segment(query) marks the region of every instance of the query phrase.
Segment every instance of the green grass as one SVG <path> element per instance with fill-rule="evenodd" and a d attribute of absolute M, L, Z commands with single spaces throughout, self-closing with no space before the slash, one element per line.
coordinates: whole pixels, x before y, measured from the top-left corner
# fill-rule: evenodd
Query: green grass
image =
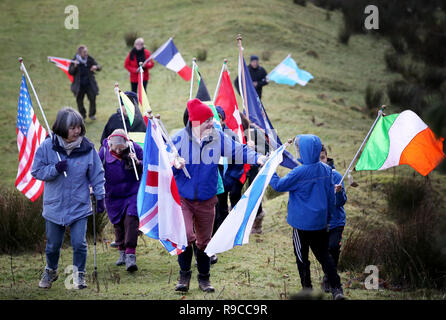
<path fill-rule="evenodd" d="M 347 47 L 338 42 L 338 30 L 342 23 L 340 12 L 334 12 L 328 21 L 324 10 L 309 4 L 305 7 L 294 5 L 291 0 L 259 1 L 141 1 L 28 1 L 0 1 L 1 30 L 0 75 L 2 102 L 0 106 L 0 138 L 3 154 L 0 170 L 1 184 L 14 184 L 18 159 L 15 124 L 19 88 L 21 75 L 17 58 L 22 56 L 51 125 L 59 108 L 68 105 L 77 107 L 64 73 L 46 60 L 47 55 L 72 58 L 78 44 L 87 44 L 90 53 L 104 68 L 96 77 L 100 90 L 97 100 L 97 122 L 86 121 L 87 135 L 97 146 L 106 120 L 117 108 L 113 87 L 116 81 L 123 90 L 129 90 L 129 77 L 123 65 L 128 49 L 123 38 L 126 33 L 136 31 L 143 37 L 148 47 L 153 43 L 160 45 L 171 36 L 187 63 L 202 49 L 207 49 L 207 60 L 199 63 L 200 71 L 208 86 L 209 93 L 213 94 L 223 59 L 227 58 L 232 80 L 237 73 L 238 50 L 235 39 L 238 33 L 242 33 L 245 58 L 266 51 L 271 53 L 269 61 L 260 61 L 268 72 L 290 52 L 300 67 L 312 73 L 315 78 L 305 87 L 290 87 L 273 83 L 264 88 L 263 102 L 271 120 L 283 141 L 299 133 L 312 133 L 320 136 L 329 151 L 329 156 L 335 158 L 338 170 L 343 174 L 374 119 L 357 110 L 364 108 L 364 95 L 367 84 L 372 82 L 378 87 L 399 76 L 386 72 L 384 53 L 390 46 L 384 40 L 370 36 L 352 36 Z M 145 237 L 145 243 L 140 239 L 138 250 L 139 271 L 132 275 L 114 265 L 118 252 L 102 243 L 98 244 L 99 293 L 91 283 L 89 289 L 79 292 L 65 290 L 63 275 L 48 292 L 36 288 L 44 263 L 44 252 L 12 256 L 13 275 L 10 256 L 0 256 L 0 299 L 179 299 L 183 296 L 173 291 L 178 273 L 176 258 L 168 255 L 158 242 Z M 218 263 L 212 267 L 212 283 L 217 289 L 214 295 L 205 295 L 198 290 L 194 271 L 191 291 L 186 295 L 186 299 L 282 299 L 300 291 L 300 283 L 292 247 L 291 230 L 285 221 L 287 194 L 264 202 L 267 213 L 264 224 L 264 234 L 251 236 L 250 243 L 220 255 Z M 410 175 L 414 171 L 409 168 L 400 167 L 384 172 L 353 173 L 360 186 L 347 189 L 349 199 L 346 205 L 348 223 L 364 219 L 374 223 L 389 223 L 386 214 L 386 200 L 379 184 L 400 175 Z M 182 127 L 182 116 L 189 94 L 189 85 L 173 72 L 156 63 L 150 74 L 148 96 L 155 113 L 160 113 L 167 128 L 171 130 Z M 352 299 L 444 299 L 444 293 L 427 290 L 400 292 L 385 290 L 347 289 L 346 296 Z M 79 30 L 65 30 L 64 7 L 75 3 L 79 9 Z M 444 177 L 434 172 L 429 176 L 439 192 L 446 193 Z M 61 252 L 60 270 L 71 264 L 72 252 L 69 247 Z M 315 287 L 322 275 L 321 267 L 313 259 L 312 271 Z M 90 243 L 87 270 L 93 272 L 93 249 Z M 353 275 L 344 271 L 341 276 L 345 284 Z M 43 120 L 33 97 L 34 108 L 42 124 Z M 112 239 L 112 227 L 108 225 L 107 239 Z M 313 49 L 319 58 L 306 54 Z M 280 167 L 279 173 L 283 175 L 288 171 Z M 396 111 L 389 107 L 388 114 Z M 345 237 L 350 233 L 348 224 Z"/>

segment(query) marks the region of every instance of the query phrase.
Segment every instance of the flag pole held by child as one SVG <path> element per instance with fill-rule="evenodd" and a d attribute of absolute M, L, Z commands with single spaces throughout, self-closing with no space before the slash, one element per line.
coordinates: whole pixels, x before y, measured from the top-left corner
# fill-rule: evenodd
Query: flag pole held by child
<path fill-rule="evenodd" d="M 47 129 L 48 135 L 49 133 L 51 140 L 53 137 L 52 132 L 42 107 L 39 99 L 36 92 L 28 73 L 25 66 L 23 62 L 23 58 L 19 56 L 18 60 L 21 65 L 21 69 L 26 76 L 31 87 L 34 95 L 38 104 L 40 110 L 45 122 Z M 60 154 L 56 151 L 57 156 L 59 161 L 61 161 L 61 159 Z M 67 177 L 67 175 L 65 171 L 64 172 L 64 176 Z"/>

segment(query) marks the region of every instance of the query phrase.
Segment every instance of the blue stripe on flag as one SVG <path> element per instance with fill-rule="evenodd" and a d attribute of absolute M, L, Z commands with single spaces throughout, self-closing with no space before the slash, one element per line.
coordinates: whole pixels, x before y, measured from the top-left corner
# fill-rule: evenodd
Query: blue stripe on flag
<path fill-rule="evenodd" d="M 178 51 L 172 40 L 170 40 L 166 47 L 154 58 L 157 62 L 165 66 L 170 62 Z"/>

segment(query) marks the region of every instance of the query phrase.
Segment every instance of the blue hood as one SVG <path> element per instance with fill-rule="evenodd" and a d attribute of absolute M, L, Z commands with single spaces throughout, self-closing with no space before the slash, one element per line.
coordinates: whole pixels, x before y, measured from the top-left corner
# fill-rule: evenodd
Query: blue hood
<path fill-rule="evenodd" d="M 302 164 L 313 164 L 319 162 L 321 150 L 322 150 L 322 145 L 321 141 L 319 137 L 311 134 L 303 134 L 301 135 L 297 135 L 296 138 L 298 141 L 300 159 L 299 159 Z"/>

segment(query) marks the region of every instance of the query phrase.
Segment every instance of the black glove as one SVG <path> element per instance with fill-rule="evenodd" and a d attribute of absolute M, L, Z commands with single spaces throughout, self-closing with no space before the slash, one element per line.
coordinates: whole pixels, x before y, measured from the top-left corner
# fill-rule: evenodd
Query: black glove
<path fill-rule="evenodd" d="M 56 170 L 60 173 L 62 173 L 67 170 L 68 165 L 67 164 L 67 160 L 61 160 L 63 161 L 59 161 L 55 166 Z"/>
<path fill-rule="evenodd" d="M 99 214 L 104 212 L 105 210 L 105 204 L 104 199 L 100 199 L 102 200 L 96 200 L 96 213 Z"/>

